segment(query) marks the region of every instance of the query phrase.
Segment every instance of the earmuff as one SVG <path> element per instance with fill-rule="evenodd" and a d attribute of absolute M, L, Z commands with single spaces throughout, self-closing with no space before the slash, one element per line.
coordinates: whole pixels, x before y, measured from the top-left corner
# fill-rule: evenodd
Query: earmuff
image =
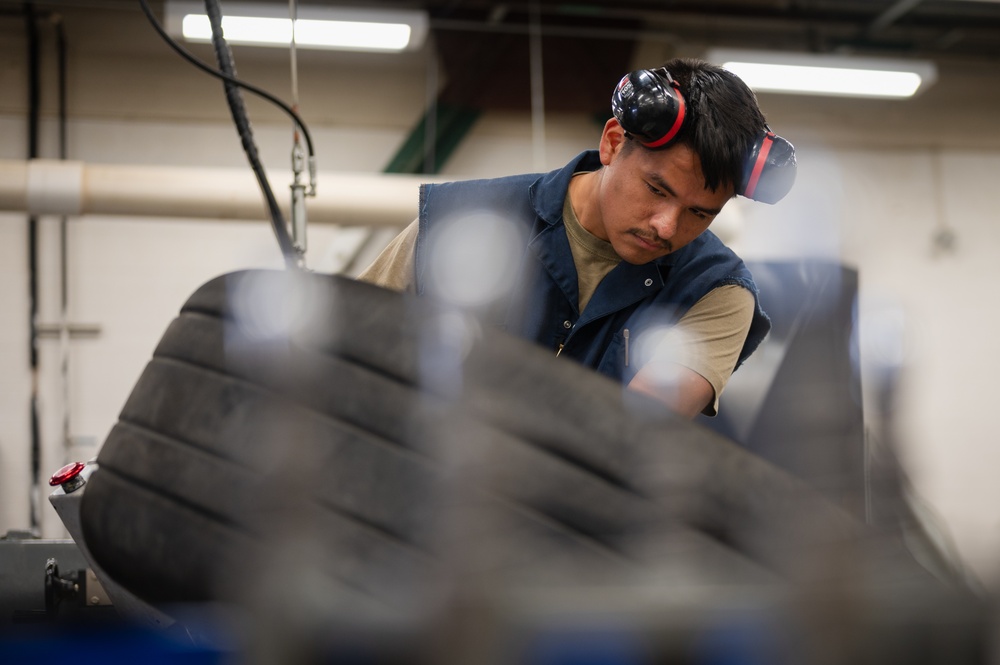
<path fill-rule="evenodd" d="M 765 132 L 757 138 L 747 157 L 743 172 L 743 178 L 736 193 L 753 200 L 771 204 L 777 203 L 790 191 L 795 181 L 797 166 L 794 147 L 785 139 L 775 134 L 765 125 Z"/>
<path fill-rule="evenodd" d="M 679 86 L 665 68 L 638 70 L 625 75 L 616 87 L 612 96 L 612 110 L 621 127 L 647 148 L 659 148 L 668 145 L 679 133 L 687 115 L 687 105 Z M 775 134 L 766 125 L 749 152 L 736 193 L 750 199 L 772 204 L 782 199 L 790 190 L 794 182 L 797 168 L 794 148 L 790 142 Z"/>
<path fill-rule="evenodd" d="M 673 80 L 665 68 L 653 70 L 639 70 L 624 76 L 616 87 L 612 97 L 612 110 L 622 127 L 648 148 L 657 148 L 668 144 L 680 130 L 686 115 L 686 103 L 677 83 Z"/>

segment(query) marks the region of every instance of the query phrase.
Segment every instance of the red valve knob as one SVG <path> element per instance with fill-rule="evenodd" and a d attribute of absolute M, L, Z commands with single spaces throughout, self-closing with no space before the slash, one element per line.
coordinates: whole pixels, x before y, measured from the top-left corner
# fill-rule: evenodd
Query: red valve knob
<path fill-rule="evenodd" d="M 78 477 L 86 465 L 81 462 L 74 462 L 63 467 L 50 477 L 49 482 L 50 486 L 60 486 Z"/>

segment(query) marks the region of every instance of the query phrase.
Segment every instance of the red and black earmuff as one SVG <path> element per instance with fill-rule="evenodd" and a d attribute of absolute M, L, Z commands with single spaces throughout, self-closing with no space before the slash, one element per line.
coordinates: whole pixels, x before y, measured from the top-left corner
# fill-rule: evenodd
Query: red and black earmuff
<path fill-rule="evenodd" d="M 758 137 L 748 154 L 744 168 L 743 179 L 736 192 L 746 198 L 771 204 L 778 202 L 789 192 L 794 183 L 797 167 L 794 148 L 790 142 L 772 132 L 766 125 L 764 133 Z"/>
<path fill-rule="evenodd" d="M 665 68 L 653 70 L 639 70 L 624 76 L 616 87 L 612 97 L 612 110 L 622 127 L 648 148 L 657 148 L 667 145 L 680 131 L 686 115 L 686 103 L 677 83 L 673 80 Z"/>
<path fill-rule="evenodd" d="M 625 75 L 616 87 L 612 97 L 612 110 L 621 127 L 647 148 L 659 148 L 668 145 L 679 133 L 687 114 L 687 105 L 679 86 L 664 68 L 638 70 Z M 750 199 L 772 204 L 782 199 L 790 190 L 794 182 L 797 168 L 794 148 L 790 142 L 775 134 L 766 125 L 749 152 L 736 193 Z"/>

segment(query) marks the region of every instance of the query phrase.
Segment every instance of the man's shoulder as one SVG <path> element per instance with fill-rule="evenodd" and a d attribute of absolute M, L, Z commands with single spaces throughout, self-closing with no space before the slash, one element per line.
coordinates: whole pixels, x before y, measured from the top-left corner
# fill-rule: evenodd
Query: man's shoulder
<path fill-rule="evenodd" d="M 507 197 L 518 194 L 526 197 L 529 186 L 539 178 L 539 174 L 517 174 L 491 178 L 458 180 L 440 183 L 429 183 L 421 186 L 422 197 L 428 199 L 432 197 L 453 200 L 459 202 L 483 200 L 483 197 Z"/>
<path fill-rule="evenodd" d="M 473 178 L 421 185 L 422 196 L 436 196 L 453 198 L 461 202 L 465 197 L 494 196 L 498 197 L 521 196 L 533 197 L 531 190 L 542 190 L 545 197 L 558 198 L 561 212 L 561 203 L 570 179 L 574 173 L 580 170 L 592 170 L 600 167 L 598 152 L 590 149 L 579 154 L 562 167 L 548 172 L 531 172 L 486 178 Z"/>
<path fill-rule="evenodd" d="M 445 183 L 422 185 L 420 196 L 420 218 L 426 223 L 469 213 L 486 211 L 516 218 L 534 219 L 528 188 L 538 179 L 538 174 L 520 174 L 495 178 L 462 180 Z"/>

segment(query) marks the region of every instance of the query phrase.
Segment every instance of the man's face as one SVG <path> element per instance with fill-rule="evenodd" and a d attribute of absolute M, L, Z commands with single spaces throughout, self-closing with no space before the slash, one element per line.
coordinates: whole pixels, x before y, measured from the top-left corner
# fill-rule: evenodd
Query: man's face
<path fill-rule="evenodd" d="M 642 265 L 679 249 L 693 240 L 707 228 L 733 194 L 733 187 L 721 187 L 714 192 L 706 188 L 699 157 L 691 148 L 680 144 L 656 151 L 648 150 L 636 144 L 626 149 L 624 134 L 617 122 L 611 119 L 606 126 L 601 140 L 600 153 L 604 167 L 599 187 L 599 204 L 604 234 L 615 250 L 627 263 Z"/>

